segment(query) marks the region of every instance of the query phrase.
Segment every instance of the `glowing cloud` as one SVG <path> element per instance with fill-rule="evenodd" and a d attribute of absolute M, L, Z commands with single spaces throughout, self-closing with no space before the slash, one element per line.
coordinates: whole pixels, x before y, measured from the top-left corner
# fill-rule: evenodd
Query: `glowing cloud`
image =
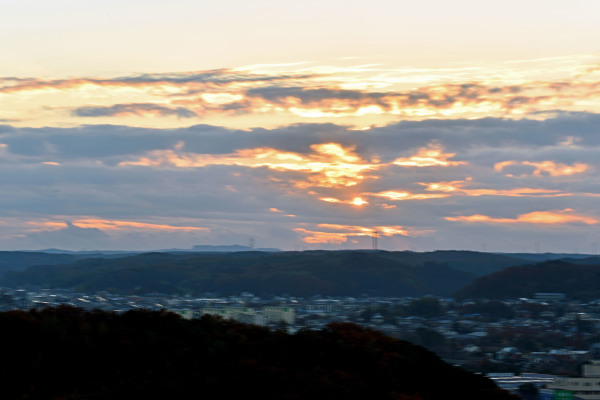
<path fill-rule="evenodd" d="M 33 231 L 50 230 L 54 230 L 66 228 L 68 227 L 68 224 L 64 222 L 46 221 L 27 221 L 26 224 L 33 227 Z"/>
<path fill-rule="evenodd" d="M 467 181 L 455 181 L 447 182 L 425 183 L 420 183 L 421 185 L 426 186 L 426 191 L 438 191 L 450 193 L 454 196 L 458 195 L 478 197 L 479 196 L 496 196 L 519 197 L 553 197 L 570 196 L 574 194 L 570 193 L 564 193 L 557 190 L 534 188 L 495 189 L 468 189 L 463 187 L 467 184 L 471 184 L 471 180 Z"/>
<path fill-rule="evenodd" d="M 571 165 L 550 161 L 532 162 L 526 161 L 518 162 L 520 161 L 509 160 L 494 164 L 494 170 L 501 172 L 507 167 L 513 166 L 524 165 L 536 167 L 532 175 L 539 176 L 547 175 L 554 176 L 567 176 L 586 172 L 590 167 L 589 165 L 581 163 L 575 163 Z M 506 176 L 513 177 L 512 173 Z M 526 176 L 525 174 L 520 176 Z"/>
<path fill-rule="evenodd" d="M 418 194 L 402 191 L 403 192 L 395 191 L 383 191 L 385 192 L 374 193 L 370 193 L 370 195 L 380 197 L 386 198 L 390 200 L 396 201 L 411 200 L 422 200 L 447 197 L 450 195 L 442 194 L 434 194 L 424 193 Z"/>
<path fill-rule="evenodd" d="M 223 155 L 206 155 L 186 153 L 180 154 L 172 150 L 160 150 L 151 152 L 149 157 L 143 157 L 136 161 L 130 161 L 120 162 L 121 166 L 135 165 L 139 166 L 195 168 L 210 165 L 236 165 L 254 168 L 265 167 L 277 171 L 295 171 L 309 174 L 305 182 L 298 182 L 298 187 L 304 188 L 313 186 L 336 187 L 353 186 L 367 177 L 364 173 L 379 168 L 374 164 L 369 164 L 364 161 L 353 152 L 353 148 L 345 148 L 336 143 L 311 144 L 312 153 L 304 154 L 284 152 L 271 148 L 259 148 L 238 150 L 236 153 Z"/>
<path fill-rule="evenodd" d="M 129 221 L 95 219 L 80 219 L 72 222 L 73 225 L 82 228 L 95 228 L 103 230 L 120 230 L 130 228 L 137 228 L 146 230 L 148 229 L 166 231 L 206 231 L 210 228 L 185 226 L 175 226 L 160 224 L 154 224 Z"/>
<path fill-rule="evenodd" d="M 541 175 L 546 172 L 552 176 L 567 176 L 571 175 L 585 172 L 588 168 L 587 164 L 579 163 L 575 163 L 570 166 L 566 164 L 562 164 L 549 161 L 544 161 L 542 162 L 524 162 L 525 165 L 531 165 L 536 167 L 536 170 L 534 171 L 534 175 Z"/>
<path fill-rule="evenodd" d="M 574 213 L 572 209 L 567 208 L 562 210 L 554 211 L 539 211 L 522 214 L 513 219 L 509 218 L 495 218 L 484 215 L 477 215 L 453 217 L 444 218 L 449 221 L 466 222 L 480 222 L 489 223 L 512 224 L 562 224 L 581 223 L 591 225 L 600 223 L 600 219 L 593 217 Z"/>
<path fill-rule="evenodd" d="M 368 202 L 360 197 L 355 197 L 350 203 L 356 206 L 361 206 L 367 204 L 368 204 Z"/>
<path fill-rule="evenodd" d="M 295 228 L 294 230 L 304 236 L 303 241 L 310 244 L 327 243 L 334 243 L 338 244 L 346 242 L 350 237 L 371 236 L 379 235 L 386 236 L 393 236 L 397 235 L 404 236 L 408 236 L 412 233 L 417 234 L 420 232 L 412 232 L 401 226 L 383 226 L 369 227 L 348 225 L 330 224 L 318 224 L 315 230 L 311 230 L 303 228 Z"/>
<path fill-rule="evenodd" d="M 334 203 L 336 203 L 347 204 L 355 206 L 359 206 L 359 207 L 364 205 L 369 204 L 368 201 L 365 200 L 361 197 L 354 197 L 353 199 L 344 201 L 336 198 L 330 197 L 323 197 L 318 199 L 325 202 Z"/>
<path fill-rule="evenodd" d="M 393 164 L 408 167 L 425 167 L 434 166 L 447 167 L 467 164 L 466 162 L 456 161 L 448 161 L 455 156 L 455 153 L 443 153 L 443 149 L 437 145 L 431 145 L 431 146 L 420 149 L 417 155 L 406 158 L 399 158 L 393 161 Z"/>
<path fill-rule="evenodd" d="M 159 120 L 168 127 L 188 126 L 190 120 L 212 119 L 211 123 L 239 128 L 257 127 L 255 116 L 260 116 L 262 126 L 276 127 L 283 123 L 305 122 L 307 118 L 325 121 L 336 120 L 348 125 L 384 124 L 399 120 L 447 119 L 493 117 L 520 119 L 525 118 L 549 118 L 541 114 L 557 110 L 599 112 L 600 86 L 597 72 L 589 68 L 591 59 L 574 57 L 570 60 L 543 60 L 545 74 L 540 75 L 539 60 L 528 63 L 489 65 L 484 68 L 467 67 L 426 69 L 316 66 L 289 64 L 278 69 L 266 69 L 254 66 L 241 68 L 173 73 L 153 73 L 112 78 L 82 77 L 55 79 L 0 77 L 0 106 L 13 104 L 10 114 L 0 120 L 10 120 L 25 126 L 50 126 L 49 122 L 64 122 L 65 110 L 69 114 L 73 125 L 83 124 L 91 118 L 104 122 L 121 121 L 135 121 L 137 125 L 156 127 Z M 50 96 L 55 107 L 47 107 Z M 26 101 L 27 107 L 13 107 Z"/>

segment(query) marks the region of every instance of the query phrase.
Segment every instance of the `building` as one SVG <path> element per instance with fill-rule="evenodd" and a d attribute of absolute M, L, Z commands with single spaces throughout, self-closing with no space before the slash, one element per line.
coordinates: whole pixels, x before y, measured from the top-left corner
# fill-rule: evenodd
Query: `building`
<path fill-rule="evenodd" d="M 263 308 L 263 314 L 266 321 L 274 323 L 280 322 L 284 322 L 290 325 L 295 325 L 295 310 L 290 307 L 280 307 L 268 306 Z"/>
<path fill-rule="evenodd" d="M 600 400 L 600 361 L 596 360 L 582 366 L 582 377 L 556 377 L 553 382 L 547 384 L 547 388 L 551 390 L 555 393 L 560 393 L 571 392 L 574 398 L 579 398 L 585 400 Z"/>

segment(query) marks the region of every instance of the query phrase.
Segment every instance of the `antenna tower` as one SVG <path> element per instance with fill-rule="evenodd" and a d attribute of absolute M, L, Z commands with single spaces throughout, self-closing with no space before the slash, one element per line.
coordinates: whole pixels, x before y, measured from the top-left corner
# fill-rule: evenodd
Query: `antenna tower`
<path fill-rule="evenodd" d="M 377 250 L 378 248 L 378 239 L 379 233 L 378 231 L 374 231 L 372 234 L 372 250 Z"/>

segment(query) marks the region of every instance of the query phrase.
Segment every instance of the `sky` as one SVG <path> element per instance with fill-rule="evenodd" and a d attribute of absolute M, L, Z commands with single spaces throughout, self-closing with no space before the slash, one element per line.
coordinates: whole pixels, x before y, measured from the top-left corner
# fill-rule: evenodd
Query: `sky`
<path fill-rule="evenodd" d="M 597 253 L 600 236 L 600 52 L 600 2 L 594 0 L 418 1 L 238 1 L 203 2 L 183 0 L 76 1 L 2 0 L 0 8 L 0 250 L 59 248 L 73 250 L 144 250 L 237 244 L 293 250 L 371 249 L 376 236 L 378 249 L 425 251 L 448 249 L 502 252 L 556 252 Z"/>

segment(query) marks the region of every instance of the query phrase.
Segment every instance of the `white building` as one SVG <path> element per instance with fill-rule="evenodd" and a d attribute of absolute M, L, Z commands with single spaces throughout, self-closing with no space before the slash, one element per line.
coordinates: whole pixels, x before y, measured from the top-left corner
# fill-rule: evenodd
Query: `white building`
<path fill-rule="evenodd" d="M 269 306 L 267 307 L 263 307 L 263 313 L 264 317 L 267 322 L 284 322 L 290 325 L 295 325 L 295 310 L 290 307 L 277 307 Z"/>
<path fill-rule="evenodd" d="M 221 308 L 204 308 L 200 311 L 202 315 L 211 315 L 233 320 L 240 322 L 245 323 L 260 325 L 264 325 L 265 322 L 262 313 L 256 312 L 253 308 L 245 307 L 223 307 Z"/>
<path fill-rule="evenodd" d="M 585 364 L 582 368 L 582 377 L 556 377 L 553 382 L 547 384 L 547 388 L 556 391 L 568 391 L 572 392 L 574 397 L 586 400 L 600 400 L 600 361 L 591 361 L 591 364 Z"/>

